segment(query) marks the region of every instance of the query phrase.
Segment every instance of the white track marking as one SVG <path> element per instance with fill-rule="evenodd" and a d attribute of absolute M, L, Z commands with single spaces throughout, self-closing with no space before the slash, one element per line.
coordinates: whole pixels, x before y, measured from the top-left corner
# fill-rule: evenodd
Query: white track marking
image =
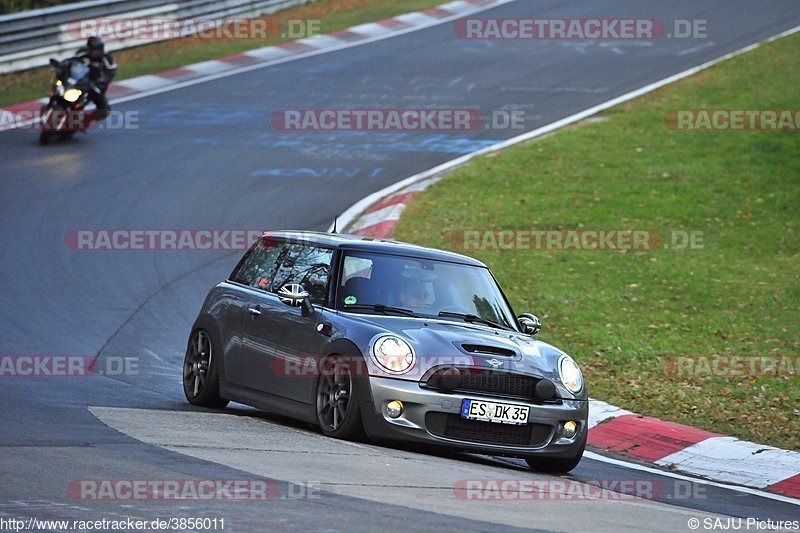
<path fill-rule="evenodd" d="M 359 218 L 358 222 L 350 228 L 351 231 L 355 231 L 384 222 L 399 220 L 401 214 L 405 207 L 405 204 L 394 204 L 378 210 L 370 212 Z"/>
<path fill-rule="evenodd" d="M 800 474 L 800 453 L 739 440 L 733 437 L 724 436 L 709 438 L 660 459 L 655 463 L 665 466 L 673 465 L 679 470 L 706 477 L 712 477 L 716 480 L 758 487 L 766 487 Z"/>
<path fill-rule="evenodd" d="M 591 451 L 585 451 L 584 458 L 606 463 L 625 468 L 693 482 L 704 485 L 713 486 L 758 496 L 795 505 L 800 506 L 800 500 L 786 496 L 767 492 L 752 488 L 735 485 L 699 478 L 684 475 L 639 464 L 608 457 Z"/>
<path fill-rule="evenodd" d="M 143 75 L 135 78 L 132 78 L 124 83 L 125 88 L 143 92 L 149 90 L 163 86 L 165 78 L 155 75 Z"/>
<path fill-rule="evenodd" d="M 590 399 L 589 416 L 589 427 L 591 428 L 608 419 L 620 416 L 634 414 L 631 412 L 599 400 Z"/>

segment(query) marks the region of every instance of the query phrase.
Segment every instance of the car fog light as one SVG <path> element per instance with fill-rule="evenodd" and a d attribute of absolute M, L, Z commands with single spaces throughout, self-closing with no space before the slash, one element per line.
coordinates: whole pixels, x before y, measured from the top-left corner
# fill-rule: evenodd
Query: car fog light
<path fill-rule="evenodd" d="M 394 401 L 389 402 L 386 407 L 386 411 L 387 415 L 391 418 L 398 418 L 403 412 L 403 405 L 401 401 L 397 400 L 392 400 Z"/>
<path fill-rule="evenodd" d="M 566 438 L 572 438 L 575 436 L 577 429 L 576 423 L 572 421 L 567 421 L 563 426 L 563 436 Z"/>

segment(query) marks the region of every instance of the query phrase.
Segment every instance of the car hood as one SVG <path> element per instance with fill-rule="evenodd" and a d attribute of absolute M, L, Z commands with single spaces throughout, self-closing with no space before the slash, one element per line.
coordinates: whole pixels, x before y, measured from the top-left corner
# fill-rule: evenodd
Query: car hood
<path fill-rule="evenodd" d="M 558 361 L 566 353 L 547 343 L 521 333 L 493 328 L 477 324 L 439 319 L 424 319 L 371 315 L 358 315 L 358 320 L 373 325 L 368 338 L 363 338 L 360 344 L 365 356 L 370 350 L 372 342 L 381 335 L 392 334 L 399 336 L 411 345 L 416 357 L 414 369 L 409 374 L 392 376 L 399 379 L 420 380 L 432 369 L 443 366 L 476 367 L 503 372 L 519 373 L 552 380 L 556 384 L 560 397 L 586 399 L 585 390 L 577 395 L 570 393 L 561 383 L 558 371 Z M 368 364 L 379 373 L 383 371 L 367 356 Z"/>

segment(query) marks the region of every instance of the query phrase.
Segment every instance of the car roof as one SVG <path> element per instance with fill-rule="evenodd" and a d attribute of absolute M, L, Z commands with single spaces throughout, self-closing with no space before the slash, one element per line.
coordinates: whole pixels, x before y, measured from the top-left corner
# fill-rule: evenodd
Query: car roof
<path fill-rule="evenodd" d="M 263 237 L 287 240 L 296 240 L 326 247 L 400 255 L 488 268 L 484 263 L 478 260 L 464 255 L 397 241 L 358 235 L 305 231 L 295 231 L 286 230 L 282 231 L 265 231 Z"/>

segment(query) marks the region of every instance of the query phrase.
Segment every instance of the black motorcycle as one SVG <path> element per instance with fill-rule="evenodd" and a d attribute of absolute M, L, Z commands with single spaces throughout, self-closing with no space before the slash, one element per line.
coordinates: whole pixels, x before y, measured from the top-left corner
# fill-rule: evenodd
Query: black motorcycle
<path fill-rule="evenodd" d="M 89 100 L 88 93 L 91 87 L 89 66 L 78 58 L 71 58 L 60 62 L 55 59 L 50 59 L 50 64 L 55 72 L 51 88 L 49 102 L 41 109 L 41 130 L 39 138 L 40 144 L 45 145 L 54 139 L 59 138 L 67 139 L 72 137 L 76 131 L 85 130 L 87 126 L 85 108 Z"/>

